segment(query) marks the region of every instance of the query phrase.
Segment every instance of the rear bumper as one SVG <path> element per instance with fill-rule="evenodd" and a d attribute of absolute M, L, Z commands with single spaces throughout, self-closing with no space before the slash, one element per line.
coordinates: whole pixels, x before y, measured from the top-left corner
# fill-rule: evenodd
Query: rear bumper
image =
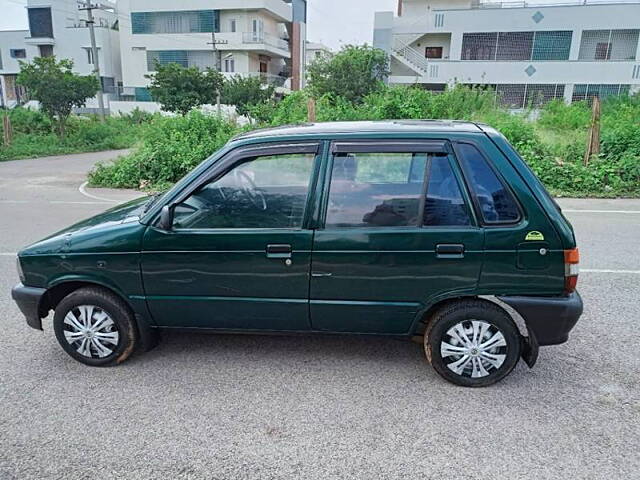
<path fill-rule="evenodd" d="M 46 289 L 25 286 L 21 284 L 17 284 L 12 290 L 12 297 L 26 318 L 27 324 L 31 327 L 38 330 L 42 330 L 42 324 L 39 307 L 41 299 L 46 294 Z"/>
<path fill-rule="evenodd" d="M 576 291 L 566 296 L 558 297 L 539 297 L 513 296 L 497 297 L 503 302 L 515 309 L 523 318 L 530 333 L 534 335 L 538 345 L 554 345 L 566 342 L 570 332 L 577 322 L 583 311 L 583 303 L 581 297 Z"/>

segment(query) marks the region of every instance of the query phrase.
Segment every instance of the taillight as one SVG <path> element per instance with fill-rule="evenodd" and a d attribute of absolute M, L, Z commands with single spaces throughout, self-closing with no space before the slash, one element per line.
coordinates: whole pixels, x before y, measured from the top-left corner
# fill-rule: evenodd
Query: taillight
<path fill-rule="evenodd" d="M 578 248 L 574 248 L 576 249 L 564 250 L 565 270 L 565 291 L 569 293 L 573 292 L 576 288 L 578 279 L 579 271 L 579 252 Z"/>

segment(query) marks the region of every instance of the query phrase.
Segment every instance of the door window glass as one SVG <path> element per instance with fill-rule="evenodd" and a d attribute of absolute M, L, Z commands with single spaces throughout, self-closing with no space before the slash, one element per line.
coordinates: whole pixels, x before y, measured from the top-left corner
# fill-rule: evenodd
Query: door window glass
<path fill-rule="evenodd" d="M 176 206 L 174 216 L 174 229 L 258 228 L 301 228 L 314 160 L 316 154 L 285 154 L 280 155 L 256 157 L 237 166 L 223 176 L 201 187 L 183 202 Z"/>
<path fill-rule="evenodd" d="M 397 153 L 348 153 L 334 156 L 326 222 L 326 227 L 400 227 L 417 225 L 422 192 L 427 154 Z"/>
<path fill-rule="evenodd" d="M 433 157 L 430 163 L 430 169 L 425 207 L 424 226 L 466 226 L 472 223 L 458 182 L 453 171 L 450 161 L 447 157 Z"/>
<path fill-rule="evenodd" d="M 489 165 L 484 157 L 475 146 L 468 144 L 460 144 L 459 149 L 461 162 L 468 176 L 468 180 L 475 196 L 485 222 L 492 223 L 512 223 L 518 221 L 520 217 L 516 201 L 512 195 Z"/>

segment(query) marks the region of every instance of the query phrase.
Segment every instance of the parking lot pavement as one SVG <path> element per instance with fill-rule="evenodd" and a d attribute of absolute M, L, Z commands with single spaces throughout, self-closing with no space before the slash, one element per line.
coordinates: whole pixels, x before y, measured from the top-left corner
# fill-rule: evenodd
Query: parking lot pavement
<path fill-rule="evenodd" d="M 539 364 L 531 371 L 521 362 L 512 375 L 494 387 L 474 390 L 458 388 L 442 381 L 426 363 L 419 344 L 387 338 L 316 336 L 167 335 L 159 347 L 114 369 L 92 369 L 75 362 L 58 347 L 50 326 L 42 333 L 28 328 L 8 292 L 17 279 L 12 253 L 23 245 L 83 217 L 109 208 L 110 202 L 88 198 L 77 190 L 98 153 L 55 162 L 47 160 L 0 163 L 0 316 L 0 479 L 182 478 L 186 479 L 275 478 L 328 478 L 609 479 L 636 478 L 640 469 L 640 357 L 638 326 L 640 315 L 640 259 L 637 254 L 640 225 L 640 201 L 560 200 L 576 230 L 586 271 L 581 275 L 579 288 L 585 300 L 585 313 L 566 345 L 541 349 Z M 130 198 L 135 192 L 90 192 L 108 200 Z"/>

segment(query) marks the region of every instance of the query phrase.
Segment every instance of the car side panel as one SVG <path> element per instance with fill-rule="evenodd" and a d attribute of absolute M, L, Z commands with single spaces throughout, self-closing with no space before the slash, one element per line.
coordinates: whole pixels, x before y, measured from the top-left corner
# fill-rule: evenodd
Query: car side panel
<path fill-rule="evenodd" d="M 474 136 L 477 145 L 495 166 L 518 199 L 523 211 L 523 218 L 517 225 L 485 226 L 485 257 L 478 287 L 478 294 L 539 295 L 560 295 L 564 288 L 564 261 L 563 244 L 559 235 L 526 183 L 501 151 L 485 136 Z M 530 232 L 540 232 L 545 238 L 541 241 L 530 241 L 526 239 Z"/>

